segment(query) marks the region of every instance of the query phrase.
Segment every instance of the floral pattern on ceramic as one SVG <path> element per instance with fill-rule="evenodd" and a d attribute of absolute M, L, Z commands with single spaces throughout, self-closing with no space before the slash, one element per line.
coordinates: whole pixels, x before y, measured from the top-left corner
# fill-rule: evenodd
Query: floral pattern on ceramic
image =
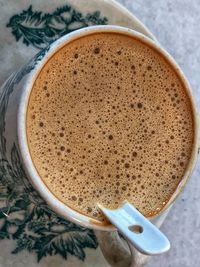
<path fill-rule="evenodd" d="M 31 45 L 39 49 L 45 47 L 62 36 L 71 32 L 77 29 L 89 26 L 96 25 L 102 25 L 107 24 L 108 20 L 106 17 L 102 17 L 99 11 L 97 11 L 84 15 L 73 8 L 69 5 L 65 5 L 56 9 L 53 13 L 44 13 L 40 11 L 33 11 L 31 4 L 28 9 L 18 14 L 11 17 L 7 27 L 10 27 L 12 29 L 12 33 L 15 37 L 17 42 L 21 40 L 26 46 Z"/>

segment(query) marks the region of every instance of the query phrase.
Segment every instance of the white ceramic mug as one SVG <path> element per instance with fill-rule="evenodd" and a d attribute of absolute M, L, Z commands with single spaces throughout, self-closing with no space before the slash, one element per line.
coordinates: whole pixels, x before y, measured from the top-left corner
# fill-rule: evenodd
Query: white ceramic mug
<path fill-rule="evenodd" d="M 98 32 L 113 32 L 123 34 L 137 38 L 162 53 L 166 59 L 176 71 L 181 78 L 187 91 L 189 97 L 191 101 L 193 110 L 195 131 L 194 132 L 194 140 L 191 158 L 184 175 L 178 187 L 165 207 L 159 214 L 154 217 L 149 219 L 158 226 L 162 223 L 166 216 L 168 210 L 184 187 L 186 183 L 191 176 L 193 170 L 197 159 L 198 145 L 198 128 L 197 111 L 191 92 L 189 85 L 182 72 L 178 66 L 168 53 L 163 50 L 160 46 L 148 38 L 141 34 L 129 29 L 116 26 L 94 26 L 75 31 L 61 38 L 42 51 L 42 52 L 18 71 L 11 76 L 10 80 L 17 81 L 15 84 L 18 88 L 13 97 L 18 99 L 18 105 L 14 104 L 16 101 L 7 108 L 7 120 L 11 122 L 8 130 L 14 133 L 10 134 L 8 142 L 15 138 L 17 132 L 17 141 L 24 168 L 29 179 L 35 188 L 40 194 L 44 200 L 48 203 L 52 210 L 62 217 L 85 227 L 94 229 L 103 253 L 105 257 L 112 266 L 124 267 L 129 266 L 142 266 L 148 257 L 139 253 L 132 247 L 130 247 L 131 255 L 129 249 L 122 242 L 115 228 L 111 225 L 104 225 L 99 222 L 79 213 L 60 202 L 48 189 L 39 177 L 31 159 L 29 152 L 26 135 L 26 114 L 29 97 L 33 84 L 38 74 L 50 57 L 63 46 L 75 39 Z M 7 84 L 9 90 L 9 84 Z"/>

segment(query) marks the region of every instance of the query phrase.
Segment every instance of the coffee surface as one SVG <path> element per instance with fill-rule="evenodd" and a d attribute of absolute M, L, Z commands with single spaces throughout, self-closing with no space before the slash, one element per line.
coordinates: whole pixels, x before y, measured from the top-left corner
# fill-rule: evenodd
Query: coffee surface
<path fill-rule="evenodd" d="M 81 38 L 66 45 L 50 58 L 39 74 L 34 84 L 29 101 L 26 124 L 28 144 L 33 163 L 39 175 L 51 192 L 61 201 L 73 209 L 92 218 L 104 220 L 97 207 L 98 202 L 110 208 L 115 208 L 127 200 L 146 216 L 156 215 L 166 204 L 176 189 L 183 176 L 191 155 L 194 133 L 193 116 L 190 100 L 180 79 L 173 68 L 161 54 L 137 39 L 119 34 L 109 33 L 98 33 Z"/>

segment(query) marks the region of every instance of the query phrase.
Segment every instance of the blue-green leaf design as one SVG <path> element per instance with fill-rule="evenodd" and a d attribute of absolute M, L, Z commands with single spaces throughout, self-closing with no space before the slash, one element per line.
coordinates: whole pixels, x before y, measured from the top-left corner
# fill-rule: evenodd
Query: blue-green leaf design
<path fill-rule="evenodd" d="M 6 145 L 5 126 L 6 123 L 5 118 L 10 96 L 17 87 L 16 86 L 26 74 L 27 75 L 44 56 L 49 49 L 49 45 L 42 50 L 26 65 L 17 72 L 11 75 L 7 81 L 3 86 L 0 96 L 0 186 L 0 239 L 10 239 L 14 240 L 16 245 L 11 253 L 16 254 L 23 250 L 27 250 L 31 252 L 35 252 L 39 262 L 44 256 L 59 254 L 66 260 L 70 254 L 81 260 L 85 260 L 85 248 L 91 248 L 96 249 L 98 245 L 93 231 L 76 225 L 61 218 L 55 214 L 33 188 L 27 178 L 20 159 L 17 144 L 14 142 L 9 150 Z M 23 21 L 36 26 L 40 25 L 48 20 L 50 16 L 44 15 L 40 12 L 35 12 L 27 18 L 25 10 L 23 16 Z M 21 32 L 16 30 L 17 38 L 21 38 Z M 58 21 L 60 9 L 57 9 L 58 15 L 54 20 Z M 39 44 L 39 41 L 35 41 L 30 44 Z M 32 12 L 31 6 L 28 13 Z M 31 42 L 27 41 L 28 45 Z M 42 41 L 40 44 L 44 44 Z"/>
<path fill-rule="evenodd" d="M 50 13 L 45 13 L 34 11 L 31 4 L 28 9 L 19 14 L 12 16 L 7 26 L 12 29 L 12 33 L 15 37 L 17 41 L 22 40 L 24 44 L 28 46 L 31 45 L 39 49 L 45 47 L 57 39 L 66 34 L 74 30 L 93 25 L 98 25 L 107 24 L 107 17 L 101 17 L 100 11 L 97 11 L 84 15 L 72 7 L 68 5 L 61 7 L 57 8 L 54 12 Z"/>

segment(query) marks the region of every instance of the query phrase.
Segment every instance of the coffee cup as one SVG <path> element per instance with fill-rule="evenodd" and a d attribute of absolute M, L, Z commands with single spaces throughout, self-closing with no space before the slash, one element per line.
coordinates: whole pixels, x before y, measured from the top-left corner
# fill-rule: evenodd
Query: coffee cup
<path fill-rule="evenodd" d="M 82 37 L 97 33 L 117 33 L 136 38 L 152 47 L 166 58 L 174 68 L 181 79 L 191 103 L 194 125 L 194 140 L 190 160 L 182 178 L 175 191 L 172 195 L 167 203 L 159 213 L 148 218 L 154 223 L 159 226 L 165 218 L 169 210 L 190 177 L 194 168 L 197 159 L 198 145 L 198 125 L 196 105 L 192 96 L 190 87 L 187 81 L 179 67 L 167 52 L 157 44 L 141 34 L 129 29 L 116 26 L 95 26 L 82 29 L 69 34 L 61 38 L 43 50 L 34 58 L 19 70 L 15 72 L 3 86 L 5 92 L 4 96 L 7 100 L 6 105 L 5 124 L 8 135 L 7 142 L 7 146 L 12 143 L 16 143 L 20 154 L 23 167 L 30 181 L 42 197 L 49 205 L 54 212 L 67 219 L 82 226 L 94 229 L 95 231 L 104 255 L 112 266 L 131 266 L 140 266 L 147 258 L 147 256 L 143 256 L 132 247 L 130 247 L 132 256 L 127 248 L 122 244 L 115 227 L 110 224 L 103 224 L 80 213 L 64 204 L 53 195 L 38 175 L 33 164 L 30 154 L 27 142 L 26 127 L 26 116 L 29 98 L 34 82 L 38 74 L 54 53 L 63 47 L 64 45 Z"/>

